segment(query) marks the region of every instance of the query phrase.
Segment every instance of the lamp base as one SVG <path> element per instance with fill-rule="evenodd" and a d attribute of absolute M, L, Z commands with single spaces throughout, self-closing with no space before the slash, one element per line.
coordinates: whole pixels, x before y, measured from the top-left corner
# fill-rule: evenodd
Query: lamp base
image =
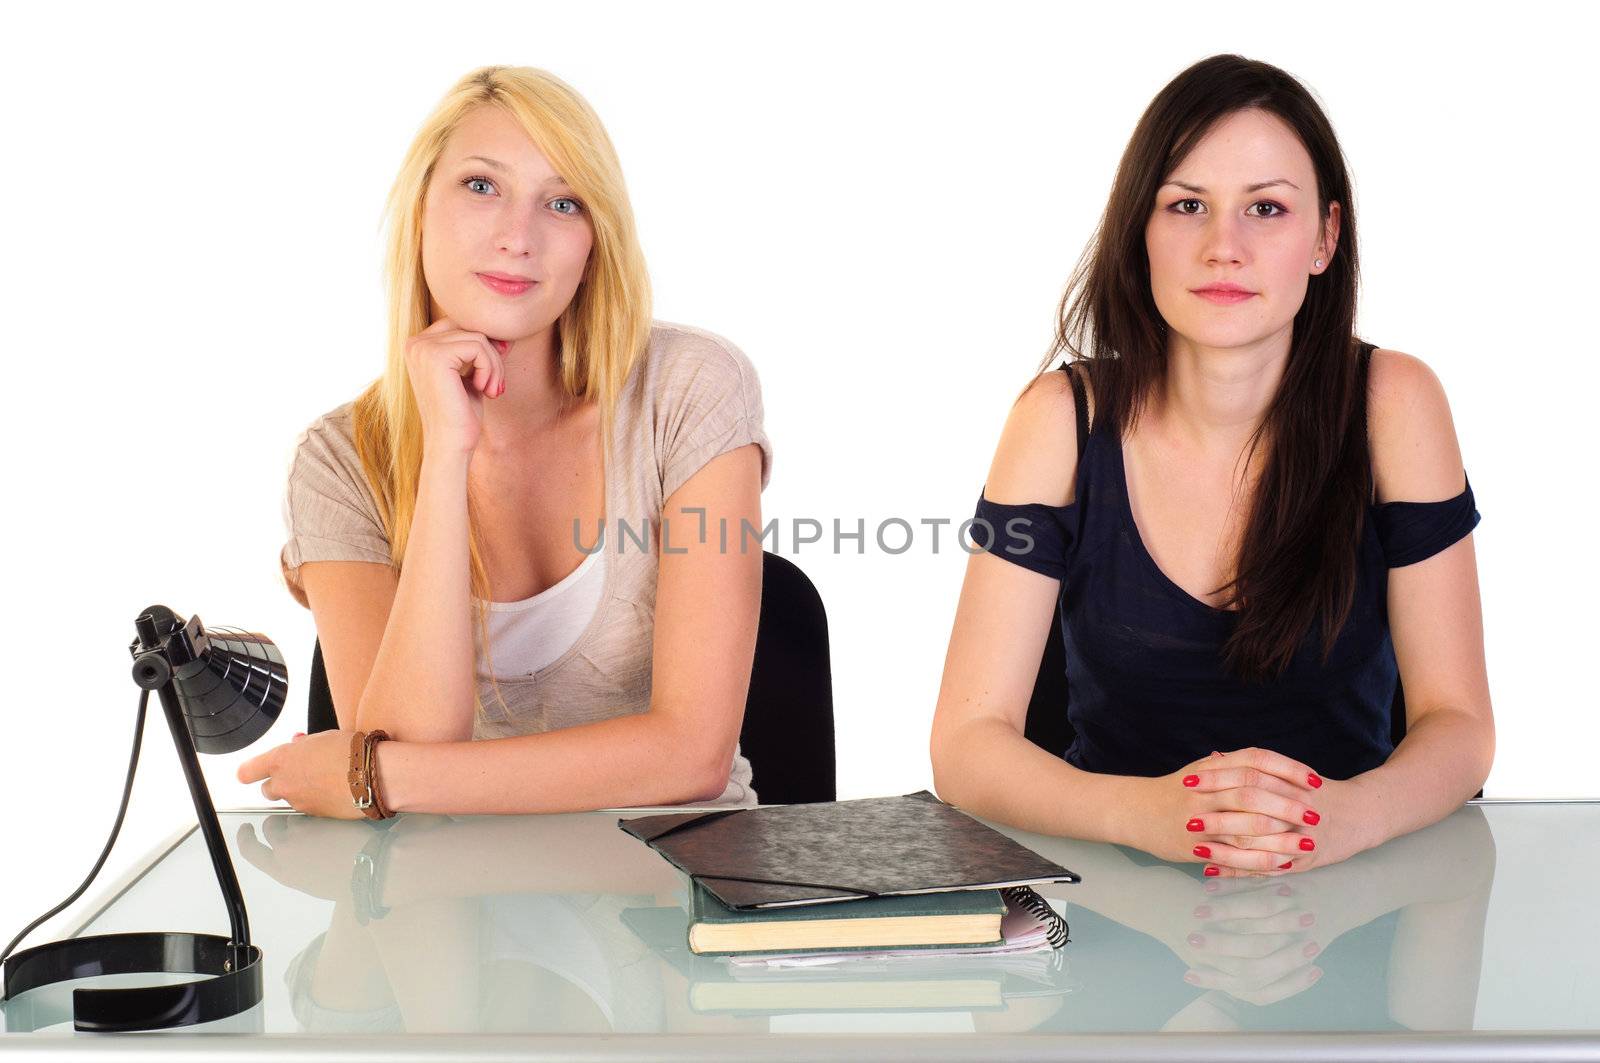
<path fill-rule="evenodd" d="M 186 1026 L 232 1017 L 260 1003 L 263 993 L 260 949 L 252 945 L 237 945 L 220 936 L 179 932 L 144 932 L 77 937 L 48 943 L 15 953 L 4 964 L 4 994 L 8 1029 L 36 1028 L 61 1021 L 62 1016 L 35 1016 L 37 1022 L 17 1013 L 14 998 L 40 986 L 91 976 L 132 973 L 189 973 L 209 976 L 200 980 L 170 985 L 73 989 L 72 1016 L 75 1031 L 125 1032 Z"/>

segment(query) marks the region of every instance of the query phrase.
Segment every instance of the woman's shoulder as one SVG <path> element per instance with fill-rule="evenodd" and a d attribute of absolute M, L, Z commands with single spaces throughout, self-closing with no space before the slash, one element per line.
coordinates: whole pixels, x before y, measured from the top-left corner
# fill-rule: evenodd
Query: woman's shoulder
<path fill-rule="evenodd" d="M 1007 416 L 984 487 L 984 496 L 990 501 L 1003 504 L 1037 503 L 1059 507 L 1072 503 L 1077 460 L 1076 417 L 1073 390 L 1065 372 L 1052 370 L 1038 374 L 1013 404 Z"/>
<path fill-rule="evenodd" d="M 773 450 L 763 428 L 764 410 L 758 378 L 752 362 L 737 345 L 715 332 L 676 323 L 653 321 L 642 366 L 632 374 L 633 389 L 627 399 L 631 418 L 636 418 L 642 429 L 635 440 L 654 449 L 664 497 L 668 497 L 703 465 L 726 450 L 750 441 L 759 444 L 762 454 L 762 487 L 769 481 Z"/>
<path fill-rule="evenodd" d="M 304 426 L 294 440 L 288 456 L 288 480 L 290 488 L 309 488 L 323 494 L 337 497 L 364 510 L 374 508 L 372 492 L 362 465 L 355 439 L 353 416 L 355 401 L 351 400 L 317 415 Z"/>
<path fill-rule="evenodd" d="M 629 406 L 655 425 L 659 432 L 691 427 L 709 417 L 718 422 L 745 418 L 758 423 L 765 417 L 759 380 L 753 363 L 738 346 L 718 333 L 682 324 L 654 321 L 640 362 L 630 374 Z"/>
<path fill-rule="evenodd" d="M 649 374 L 657 383 L 657 390 L 673 390 L 675 386 L 695 385 L 699 387 L 720 385 L 728 388 L 754 390 L 759 386 L 755 367 L 743 350 L 720 334 L 694 326 L 657 320 L 652 322 L 645 356 L 649 362 Z"/>
<path fill-rule="evenodd" d="M 1435 373 L 1420 357 L 1393 349 L 1375 348 L 1370 354 L 1367 425 L 1378 501 L 1436 501 L 1454 498 L 1465 488 L 1462 456 L 1444 387 Z"/>
<path fill-rule="evenodd" d="M 303 429 L 301 435 L 317 434 L 321 435 L 332 434 L 349 438 L 353 437 L 353 413 L 355 401 L 349 400 L 312 418 Z"/>
<path fill-rule="evenodd" d="M 353 417 L 354 400 L 343 403 L 316 416 L 304 425 L 294 440 L 293 452 L 296 459 L 309 452 L 314 452 L 355 456 Z"/>

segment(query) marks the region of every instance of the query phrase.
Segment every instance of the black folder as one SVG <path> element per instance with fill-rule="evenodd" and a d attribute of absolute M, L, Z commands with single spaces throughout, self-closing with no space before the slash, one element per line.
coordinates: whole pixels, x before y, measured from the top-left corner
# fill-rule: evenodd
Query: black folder
<path fill-rule="evenodd" d="M 1081 877 L 923 791 L 911 795 L 806 804 L 760 806 L 695 813 L 677 813 L 618 820 L 621 829 L 645 842 L 731 908 L 745 910 L 825 903 L 868 897 L 994 888 L 1052 882 L 1080 883 Z"/>

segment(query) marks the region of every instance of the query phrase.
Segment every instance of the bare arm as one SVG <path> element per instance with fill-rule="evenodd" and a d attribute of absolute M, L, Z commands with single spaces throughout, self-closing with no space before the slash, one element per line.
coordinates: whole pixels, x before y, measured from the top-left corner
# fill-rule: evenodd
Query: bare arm
<path fill-rule="evenodd" d="M 467 456 L 425 460 L 404 566 L 398 576 L 391 567 L 364 562 L 307 562 L 300 573 L 315 620 L 339 725 L 343 728 L 383 729 L 396 738 L 419 741 L 460 741 L 471 737 L 474 685 L 467 541 L 466 466 Z"/>
<path fill-rule="evenodd" d="M 369 562 L 327 562 L 303 566 L 302 582 L 317 625 L 339 725 L 364 730 L 383 729 L 395 738 L 418 741 L 447 741 L 471 739 L 475 685 L 469 561 L 468 470 L 480 434 L 485 398 L 504 391 L 504 369 L 499 350 L 482 334 L 458 329 L 450 318 L 441 318 L 406 342 L 406 367 L 422 422 L 425 450 L 401 573 Z"/>
<path fill-rule="evenodd" d="M 1117 820 L 1134 780 L 1127 777 L 1084 772 L 1024 738 L 1025 716 L 1047 637 L 1051 637 L 1060 581 L 984 552 L 970 555 L 943 672 L 930 743 L 935 786 L 942 798 L 976 814 L 1040 833 L 1102 841 L 1127 841 Z M 1076 460 L 1075 419 L 1071 389 L 1062 372 L 1044 373 L 1012 407 L 985 484 L 985 496 L 998 503 L 1064 505 L 1072 501 Z"/>
<path fill-rule="evenodd" d="M 674 553 L 660 554 L 654 629 L 651 702 L 645 712 L 538 734 L 479 741 L 391 741 L 378 746 L 378 773 L 386 804 L 398 811 L 424 811 L 455 814 L 557 812 L 613 807 L 692 803 L 722 794 L 740 730 L 752 663 L 760 602 L 761 550 L 758 540 L 739 552 L 740 519 L 760 528 L 760 450 L 753 444 L 719 455 L 683 484 L 662 507 Z M 717 528 L 724 518 L 730 528 L 728 551 L 720 550 Z M 700 516 L 686 509 L 705 508 L 706 542 L 697 542 Z"/>
<path fill-rule="evenodd" d="M 1118 814 L 1129 800 L 1130 777 L 1082 771 L 1032 743 L 1023 734 L 1028 703 L 1046 637 L 1050 635 L 1058 582 L 983 552 L 970 557 L 945 664 L 931 738 L 934 785 L 941 798 L 972 813 L 1034 832 L 1098 841 L 1128 842 Z"/>
<path fill-rule="evenodd" d="M 1470 534 L 1434 556 L 1390 571 L 1388 593 L 1391 632 L 1406 700 L 1407 734 L 1384 765 L 1356 777 L 1370 796 L 1379 843 L 1440 820 L 1467 801 L 1486 781 L 1494 755 L 1494 728 L 1486 670 L 1482 616 L 1473 540 Z M 1398 352 L 1377 350 L 1372 357 L 1370 428 L 1379 500 L 1429 501 L 1453 498 L 1465 488 L 1461 454 L 1445 394 L 1434 373 L 1418 359 Z"/>

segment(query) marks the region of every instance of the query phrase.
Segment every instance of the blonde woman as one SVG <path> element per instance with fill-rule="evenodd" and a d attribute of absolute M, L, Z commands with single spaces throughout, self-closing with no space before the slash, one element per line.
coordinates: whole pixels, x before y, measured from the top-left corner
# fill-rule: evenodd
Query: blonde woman
<path fill-rule="evenodd" d="M 284 503 L 288 538 L 280 560 L 289 591 L 313 612 L 340 730 L 300 736 L 241 765 L 237 777 L 311 815 L 362 817 L 346 773 L 363 758 L 357 732 L 388 734 L 372 746 L 374 795 L 382 812 L 523 813 L 682 803 L 754 804 L 751 769 L 737 748 L 756 635 L 762 562 L 759 538 L 739 536 L 744 521 L 757 530 L 771 463 L 757 376 L 740 350 L 707 331 L 651 321 L 649 285 L 615 151 L 596 115 L 572 88 L 531 68 L 483 67 L 455 84 L 417 134 L 388 200 L 389 351 L 384 374 L 356 399 L 316 419 L 297 442 Z"/>

